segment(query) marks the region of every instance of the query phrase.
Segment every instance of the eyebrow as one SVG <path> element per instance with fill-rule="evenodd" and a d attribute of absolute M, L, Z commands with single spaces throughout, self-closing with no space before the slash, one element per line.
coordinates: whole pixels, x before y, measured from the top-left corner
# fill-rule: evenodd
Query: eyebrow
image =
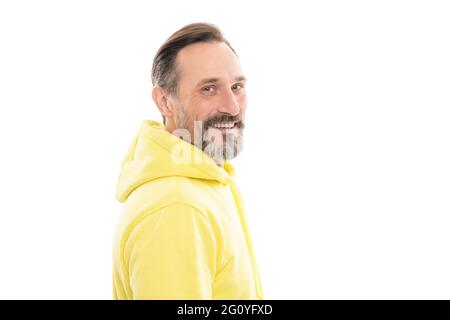
<path fill-rule="evenodd" d="M 198 82 L 197 87 L 203 85 L 207 83 L 216 83 L 220 81 L 220 79 L 215 77 L 210 77 L 212 78 L 208 78 L 202 79 L 202 80 Z M 237 76 L 235 79 L 235 81 L 246 81 L 246 77 L 242 75 L 241 76 Z"/>

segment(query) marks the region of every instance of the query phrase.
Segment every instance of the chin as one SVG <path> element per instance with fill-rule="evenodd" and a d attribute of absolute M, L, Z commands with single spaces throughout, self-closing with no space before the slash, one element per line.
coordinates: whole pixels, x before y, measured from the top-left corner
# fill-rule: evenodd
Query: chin
<path fill-rule="evenodd" d="M 212 142 L 206 141 L 203 146 L 203 151 L 209 156 L 215 160 L 215 162 L 220 163 L 233 159 L 238 156 L 241 152 L 243 148 L 243 140 L 242 135 L 237 135 L 233 134 L 232 136 L 225 136 L 217 141 Z M 225 143 L 222 142 L 225 141 Z"/>

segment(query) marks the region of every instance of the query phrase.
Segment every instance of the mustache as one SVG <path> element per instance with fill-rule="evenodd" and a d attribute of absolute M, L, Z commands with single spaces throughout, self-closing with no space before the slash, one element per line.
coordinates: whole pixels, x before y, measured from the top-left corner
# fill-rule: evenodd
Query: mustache
<path fill-rule="evenodd" d="M 235 122 L 238 128 L 242 128 L 244 127 L 244 123 L 242 121 L 240 116 L 239 115 L 235 116 L 233 116 L 226 114 L 222 114 L 224 115 L 220 115 L 212 117 L 208 119 L 204 122 L 204 128 L 206 129 L 215 124 L 225 122 Z"/>

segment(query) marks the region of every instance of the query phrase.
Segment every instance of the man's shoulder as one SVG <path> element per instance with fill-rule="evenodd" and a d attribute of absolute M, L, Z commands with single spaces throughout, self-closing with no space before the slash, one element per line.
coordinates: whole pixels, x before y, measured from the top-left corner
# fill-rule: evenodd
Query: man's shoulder
<path fill-rule="evenodd" d="M 189 203 L 193 201 L 194 204 L 199 202 L 199 198 L 203 200 L 206 194 L 215 193 L 217 188 L 222 188 L 223 186 L 218 182 L 210 180 L 199 179 L 180 176 L 169 176 L 167 177 L 162 177 L 145 183 L 135 190 L 134 195 L 137 198 L 143 197 L 143 198 L 148 200 L 167 203 L 168 202 L 185 202 Z"/>
<path fill-rule="evenodd" d="M 147 212 L 152 212 L 172 204 L 182 204 L 194 208 L 200 212 L 205 213 L 209 212 L 215 209 L 219 203 L 223 202 L 221 195 L 221 191 L 225 186 L 215 181 L 176 176 L 171 176 L 167 177 L 162 177 L 145 183 L 132 192 L 129 197 L 125 202 L 123 212 L 130 217 L 139 214 L 143 211 Z"/>

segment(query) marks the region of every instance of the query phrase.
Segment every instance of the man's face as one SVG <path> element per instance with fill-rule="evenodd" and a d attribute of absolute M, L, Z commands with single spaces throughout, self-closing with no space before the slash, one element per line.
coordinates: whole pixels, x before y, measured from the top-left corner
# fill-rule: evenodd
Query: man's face
<path fill-rule="evenodd" d="M 227 160 L 235 157 L 242 150 L 242 133 L 244 126 L 244 119 L 247 100 L 245 90 L 245 78 L 242 73 L 238 58 L 226 44 L 221 42 L 209 42 L 207 43 L 195 43 L 184 48 L 177 54 L 178 86 L 178 94 L 169 98 L 174 108 L 174 120 L 176 129 L 188 129 L 193 140 L 195 131 L 196 140 L 200 140 L 200 133 L 203 138 L 200 146 L 205 152 L 216 160 Z"/>

